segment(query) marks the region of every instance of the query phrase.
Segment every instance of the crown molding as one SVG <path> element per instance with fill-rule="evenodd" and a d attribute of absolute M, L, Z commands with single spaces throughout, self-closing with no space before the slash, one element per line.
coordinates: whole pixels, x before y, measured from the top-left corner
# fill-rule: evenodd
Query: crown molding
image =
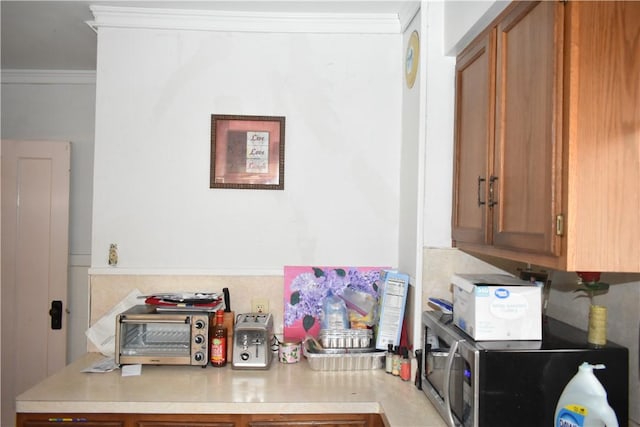
<path fill-rule="evenodd" d="M 58 84 L 81 85 L 96 85 L 96 72 L 91 70 L 44 70 L 22 69 L 1 69 L 1 84 Z"/>
<path fill-rule="evenodd" d="M 508 1 L 495 1 L 472 26 L 468 30 L 445 54 L 447 56 L 455 57 L 461 52 L 486 28 L 487 28 L 496 17 L 509 6 L 510 2 Z"/>
<path fill-rule="evenodd" d="M 421 3 L 416 1 L 405 1 L 400 3 L 398 15 L 399 18 L 400 30 L 403 34 L 404 33 L 421 9 Z"/>
<path fill-rule="evenodd" d="M 86 23 L 96 31 L 101 28 L 126 28 L 182 30 L 251 32 L 296 33 L 360 33 L 399 34 L 406 23 L 401 22 L 401 17 L 410 22 L 421 4 L 415 1 L 406 1 L 401 8 L 402 17 L 397 13 L 306 13 L 203 10 L 169 9 L 122 7 L 95 5 L 90 7 L 95 19 Z"/>

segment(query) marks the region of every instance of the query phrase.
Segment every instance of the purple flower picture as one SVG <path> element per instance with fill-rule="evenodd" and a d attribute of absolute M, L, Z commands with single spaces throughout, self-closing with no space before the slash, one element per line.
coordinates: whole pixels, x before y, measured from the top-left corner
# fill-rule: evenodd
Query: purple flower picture
<path fill-rule="evenodd" d="M 369 294 L 377 298 L 378 294 L 377 282 L 380 276 L 380 272 L 389 267 L 313 267 L 285 266 L 284 271 L 285 286 L 284 297 L 284 340 L 302 341 L 307 334 L 317 337 L 320 327 L 320 318 L 325 297 L 330 293 L 339 296 L 348 288 Z"/>

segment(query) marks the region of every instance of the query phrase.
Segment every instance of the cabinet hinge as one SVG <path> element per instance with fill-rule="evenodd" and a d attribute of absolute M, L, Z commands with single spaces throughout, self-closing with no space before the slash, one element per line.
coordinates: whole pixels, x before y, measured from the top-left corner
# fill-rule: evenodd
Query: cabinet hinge
<path fill-rule="evenodd" d="M 564 219 L 563 215 L 557 215 L 556 218 L 556 235 L 561 236 L 563 235 L 564 229 Z"/>

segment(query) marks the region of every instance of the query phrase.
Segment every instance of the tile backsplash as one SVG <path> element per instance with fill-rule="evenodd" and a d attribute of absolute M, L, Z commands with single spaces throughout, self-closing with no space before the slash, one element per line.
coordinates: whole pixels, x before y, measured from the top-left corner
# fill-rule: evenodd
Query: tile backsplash
<path fill-rule="evenodd" d="M 270 311 L 274 317 L 274 332 L 278 335 L 282 334 L 284 298 L 284 281 L 283 276 L 209 276 L 187 275 L 90 275 L 90 324 L 92 325 L 133 290 L 137 289 L 144 295 L 165 292 L 217 292 L 222 293 L 222 288 L 229 288 L 231 309 L 237 314 L 251 311 L 251 298 L 260 298 L 269 300 Z M 98 351 L 90 341 L 87 345 L 88 351 Z M 145 303 L 141 298 L 140 303 Z"/>

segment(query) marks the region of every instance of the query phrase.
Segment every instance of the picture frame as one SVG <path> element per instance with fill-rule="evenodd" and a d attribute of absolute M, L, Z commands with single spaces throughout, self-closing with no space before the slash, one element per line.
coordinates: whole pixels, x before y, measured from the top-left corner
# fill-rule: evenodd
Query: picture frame
<path fill-rule="evenodd" d="M 259 116 L 211 114 L 211 151 L 210 174 L 210 188 L 284 190 L 284 170 L 285 116 Z"/>

